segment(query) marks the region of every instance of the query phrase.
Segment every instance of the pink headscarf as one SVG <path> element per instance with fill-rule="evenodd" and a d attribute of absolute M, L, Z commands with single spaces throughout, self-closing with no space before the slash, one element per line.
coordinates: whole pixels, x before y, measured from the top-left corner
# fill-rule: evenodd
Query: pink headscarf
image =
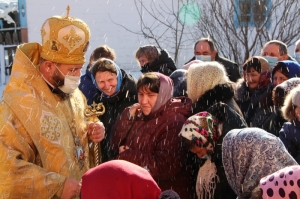
<path fill-rule="evenodd" d="M 298 166 L 292 166 L 286 167 L 261 179 L 260 182 L 260 186 L 262 193 L 262 198 L 265 199 L 285 199 L 296 198 L 300 198 L 300 166 L 296 165 Z"/>
<path fill-rule="evenodd" d="M 171 78 L 161 73 L 155 72 L 155 73 L 159 78 L 160 82 L 160 86 L 158 95 L 157 100 L 152 110 L 152 112 L 156 112 L 159 108 L 166 104 L 166 102 L 170 100 L 171 97 L 172 99 L 173 93 L 173 82 Z"/>

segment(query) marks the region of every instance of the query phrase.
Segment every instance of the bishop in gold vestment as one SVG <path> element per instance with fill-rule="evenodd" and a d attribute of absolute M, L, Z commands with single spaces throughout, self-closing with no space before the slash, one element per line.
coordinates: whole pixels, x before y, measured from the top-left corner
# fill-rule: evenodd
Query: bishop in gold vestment
<path fill-rule="evenodd" d="M 85 60 L 84 56 L 90 36 L 89 30 L 85 22 L 68 17 L 50 17 L 44 24 L 41 31 L 43 41 L 42 46 L 38 43 L 29 43 L 18 46 L 13 64 L 11 77 L 3 93 L 3 97 L 0 103 L 0 190 L 1 198 L 60 198 L 64 190 L 64 184 L 67 178 L 72 178 L 80 182 L 82 176 L 89 168 L 87 125 L 84 114 L 86 102 L 84 96 L 78 88 L 74 89 L 65 99 L 53 91 L 50 84 L 45 79 L 39 65 L 42 59 L 58 63 L 83 65 Z"/>

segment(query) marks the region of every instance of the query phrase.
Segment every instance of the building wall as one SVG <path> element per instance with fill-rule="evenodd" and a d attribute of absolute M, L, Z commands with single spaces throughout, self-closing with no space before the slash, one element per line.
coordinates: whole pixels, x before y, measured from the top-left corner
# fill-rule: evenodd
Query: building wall
<path fill-rule="evenodd" d="M 149 41 L 140 36 L 138 36 L 113 23 L 111 19 L 115 22 L 123 25 L 130 30 L 137 31 L 139 30 L 139 18 L 133 0 L 55 0 L 26 0 L 27 12 L 28 38 L 29 42 L 41 42 L 40 32 L 40 28 L 46 18 L 55 15 L 65 15 L 67 5 L 71 6 L 70 16 L 81 18 L 84 21 L 90 26 L 92 36 L 89 49 L 86 56 L 89 57 L 93 49 L 100 45 L 106 44 L 116 50 L 117 57 L 116 61 L 121 68 L 133 71 L 140 71 L 139 67 L 134 57 L 134 53 L 139 46 L 150 43 Z M 181 57 L 178 64 L 178 68 L 181 68 L 183 64 L 193 56 L 193 51 L 192 46 L 188 46 L 183 50 L 181 52 Z M 145 20 L 150 16 L 145 16 Z M 172 1 L 164 1 L 167 3 Z"/>

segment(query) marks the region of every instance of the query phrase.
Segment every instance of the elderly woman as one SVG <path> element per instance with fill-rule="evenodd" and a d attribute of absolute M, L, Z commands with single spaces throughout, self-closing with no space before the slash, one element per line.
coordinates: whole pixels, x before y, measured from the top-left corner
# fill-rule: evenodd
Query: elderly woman
<path fill-rule="evenodd" d="M 252 126 L 262 128 L 267 131 L 271 130 L 273 130 L 269 132 L 275 135 L 278 135 L 278 131 L 273 129 L 267 128 L 266 127 L 266 122 L 273 122 L 269 120 L 272 119 L 276 113 L 276 111 L 274 111 L 274 101 L 272 97 L 273 95 L 273 90 L 278 86 L 288 80 L 292 78 L 300 77 L 300 66 L 297 62 L 286 60 L 285 61 L 281 61 L 277 62 L 272 71 L 272 75 L 271 77 L 272 83 L 268 86 L 266 90 L 261 96 L 259 100 L 259 105 L 260 109 L 257 109 L 254 118 L 252 122 Z M 273 123 L 270 123 L 271 126 L 273 126 Z M 276 105 L 275 108 L 276 110 Z"/>
<path fill-rule="evenodd" d="M 193 113 L 197 113 L 202 111 L 206 111 L 209 107 L 219 102 L 225 103 L 234 110 L 241 115 L 242 114 L 239 108 L 234 99 L 234 86 L 227 76 L 224 66 L 216 62 L 198 62 L 190 65 L 187 72 L 187 91 L 188 97 L 192 100 L 193 104 Z"/>
<path fill-rule="evenodd" d="M 166 50 L 159 50 L 156 46 L 150 45 L 146 45 L 138 48 L 136 52 L 135 57 L 139 64 L 141 68 L 141 72 L 143 73 L 150 72 L 159 72 L 167 76 L 169 76 L 172 72 L 176 70 L 175 62 L 174 61 Z"/>
<path fill-rule="evenodd" d="M 271 82 L 270 79 L 271 72 L 271 68 L 265 58 L 259 56 L 255 56 L 250 58 L 244 63 L 243 68 L 243 78 L 238 81 L 236 87 L 236 100 L 244 116 L 248 126 L 252 126 L 253 121 L 255 117 L 256 112 L 258 111 L 260 106 L 259 103 L 260 98 L 267 89 Z"/>
<path fill-rule="evenodd" d="M 101 143 L 101 160 L 98 162 L 106 162 L 109 158 L 109 142 L 110 132 L 113 125 L 117 118 L 118 118 L 125 108 L 137 102 L 136 80 L 129 74 L 128 74 L 123 70 L 118 67 L 116 63 L 109 59 L 101 58 L 93 64 L 92 69 L 91 67 L 92 74 L 95 80 L 94 83 L 97 87 L 98 91 L 96 95 L 92 100 L 97 103 L 102 103 L 105 107 L 105 113 L 98 118 L 103 122 L 106 130 L 106 135 L 105 139 Z"/>
<path fill-rule="evenodd" d="M 272 98 L 274 105 L 269 111 L 269 114 L 266 109 L 264 113 L 267 117 L 259 117 L 254 120 L 264 120 L 259 122 L 262 123 L 262 129 L 266 130 L 267 132 L 271 133 L 276 136 L 279 136 L 279 132 L 284 123 L 288 121 L 287 120 L 283 118 L 282 114 L 280 110 L 284 103 L 285 98 L 288 93 L 294 88 L 300 84 L 300 78 L 295 77 L 287 80 L 282 83 L 281 83 L 274 88 L 272 92 Z M 261 112 L 263 111 L 262 109 Z"/>
<path fill-rule="evenodd" d="M 259 186 L 260 179 L 282 168 L 293 165 L 297 165 L 297 163 L 288 152 L 279 138 L 259 128 L 246 128 L 242 129 L 234 129 L 227 133 L 223 140 L 222 151 L 223 164 L 228 181 L 230 185 L 239 198 L 237 199 L 249 199 L 257 186 Z"/>
<path fill-rule="evenodd" d="M 142 75 L 137 82 L 138 98 L 138 102 L 130 107 L 126 108 L 123 112 L 121 116 L 114 125 L 112 132 L 112 148 L 118 155 L 114 158 L 125 160 L 134 163 L 147 169 L 156 181 L 162 190 L 172 189 L 178 193 L 181 198 L 190 198 L 188 186 L 189 181 L 185 166 L 184 159 L 186 152 L 182 146 L 181 140 L 178 134 L 187 117 L 191 114 L 191 99 L 184 97 L 172 98 L 173 90 L 173 83 L 170 78 L 160 73 L 150 72 Z"/>
<path fill-rule="evenodd" d="M 221 150 L 223 138 L 231 129 L 247 127 L 246 123 L 243 118 L 227 105 L 223 103 L 218 103 L 209 108 L 209 112 L 201 112 L 189 117 L 183 126 L 180 134 L 190 151 L 198 156 L 205 163 L 201 165 L 197 172 L 198 174 L 196 182 L 196 190 L 198 198 L 219 199 L 219 198 L 228 199 L 236 198 L 236 195 L 230 187 L 227 180 L 222 161 L 222 150 Z"/>

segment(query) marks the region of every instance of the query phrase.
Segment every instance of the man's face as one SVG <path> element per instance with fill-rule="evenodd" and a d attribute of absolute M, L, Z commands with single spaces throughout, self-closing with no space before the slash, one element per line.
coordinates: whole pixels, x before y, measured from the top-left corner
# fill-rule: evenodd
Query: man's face
<path fill-rule="evenodd" d="M 52 77 L 53 82 L 54 80 L 54 86 L 57 88 L 64 85 L 64 80 L 66 75 L 73 76 L 81 76 L 81 70 L 83 69 L 83 65 L 75 65 L 59 64 L 53 63 L 53 67 L 54 71 Z"/>
<path fill-rule="evenodd" d="M 280 52 L 279 45 L 275 44 L 268 44 L 262 51 L 262 56 L 278 57 L 278 61 L 287 60 L 288 58 L 288 56 L 286 55 L 280 55 Z"/>
<path fill-rule="evenodd" d="M 216 52 L 217 52 L 216 50 L 212 51 L 211 50 L 208 42 L 204 41 L 200 41 L 200 43 L 199 41 L 195 47 L 194 54 L 194 56 L 201 55 L 211 56 L 211 59 L 212 61 L 215 60 Z"/>

